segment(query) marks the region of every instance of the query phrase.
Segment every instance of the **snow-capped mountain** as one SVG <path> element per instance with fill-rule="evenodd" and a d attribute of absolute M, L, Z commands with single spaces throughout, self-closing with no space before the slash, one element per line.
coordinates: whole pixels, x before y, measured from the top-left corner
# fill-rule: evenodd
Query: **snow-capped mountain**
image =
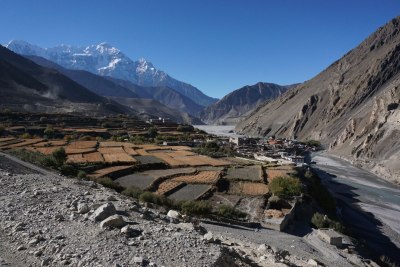
<path fill-rule="evenodd" d="M 153 64 L 143 59 L 134 61 L 128 57 L 118 49 L 106 43 L 102 43 L 85 47 L 80 47 L 68 45 L 62 45 L 51 48 L 42 48 L 24 41 L 18 41 L 12 40 L 5 46 L 16 53 L 23 55 L 32 55 L 39 56 L 52 61 L 68 69 L 85 70 L 99 75 L 112 77 L 129 81 L 142 86 L 167 86 L 188 97 L 197 103 L 203 106 L 207 106 L 216 101 L 216 99 L 207 96 L 192 85 L 176 80 L 164 72 L 156 69 Z"/>

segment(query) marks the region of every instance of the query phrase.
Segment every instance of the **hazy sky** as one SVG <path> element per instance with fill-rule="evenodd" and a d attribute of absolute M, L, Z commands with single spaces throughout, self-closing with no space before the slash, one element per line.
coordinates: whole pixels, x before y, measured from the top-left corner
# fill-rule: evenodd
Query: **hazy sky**
<path fill-rule="evenodd" d="M 118 48 L 134 60 L 143 57 L 152 62 L 157 68 L 165 71 L 173 77 L 191 84 L 213 97 L 220 97 L 233 90 L 259 81 L 288 84 L 304 81 L 311 78 L 357 45 L 370 34 L 391 19 L 400 14 L 400 0 L 231 0 L 114 0 L 110 1 L 96 0 L 43 1 L 39 0 L 0 0 L 0 43 L 4 44 L 13 39 L 25 40 L 43 47 L 50 47 L 60 44 L 84 45 L 95 44 L 105 41 Z"/>

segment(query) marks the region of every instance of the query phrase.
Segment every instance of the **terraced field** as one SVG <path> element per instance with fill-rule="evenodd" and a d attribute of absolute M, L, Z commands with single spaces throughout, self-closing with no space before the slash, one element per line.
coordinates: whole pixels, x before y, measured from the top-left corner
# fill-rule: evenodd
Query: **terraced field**
<path fill-rule="evenodd" d="M 197 174 L 193 175 L 185 175 L 176 177 L 171 179 L 172 181 L 188 183 L 189 184 L 214 184 L 219 180 L 220 176 L 221 173 L 217 171 L 202 171 Z"/>
<path fill-rule="evenodd" d="M 267 185 L 262 183 L 244 182 L 233 182 L 235 183 L 230 183 L 229 187 L 228 194 L 242 195 L 255 196 L 259 196 L 264 195 L 269 192 L 268 186 Z"/>
<path fill-rule="evenodd" d="M 182 182 L 172 181 L 166 181 L 162 183 L 161 183 L 156 191 L 156 194 L 161 195 L 167 195 L 172 191 L 176 190 L 176 189 L 185 185 L 186 184 Z"/>
<path fill-rule="evenodd" d="M 211 189 L 211 186 L 206 184 L 187 184 L 175 192 L 169 195 L 168 197 L 172 199 L 174 199 L 178 201 L 193 200 L 197 199 Z"/>
<path fill-rule="evenodd" d="M 223 177 L 229 180 L 235 181 L 236 180 L 253 181 L 262 182 L 263 180 L 263 170 L 262 166 L 258 165 L 253 165 L 255 166 L 250 166 L 236 167 L 238 166 L 228 168 L 225 176 Z"/>
<path fill-rule="evenodd" d="M 268 182 L 271 182 L 274 178 L 282 176 L 286 176 L 292 174 L 296 172 L 291 166 L 279 166 L 281 167 L 269 168 L 266 170 Z"/>
<path fill-rule="evenodd" d="M 96 178 L 103 177 L 110 175 L 111 175 L 116 172 L 127 170 L 131 168 L 132 168 L 133 165 L 130 165 L 126 166 L 117 166 L 109 167 L 97 170 L 88 176 Z"/>

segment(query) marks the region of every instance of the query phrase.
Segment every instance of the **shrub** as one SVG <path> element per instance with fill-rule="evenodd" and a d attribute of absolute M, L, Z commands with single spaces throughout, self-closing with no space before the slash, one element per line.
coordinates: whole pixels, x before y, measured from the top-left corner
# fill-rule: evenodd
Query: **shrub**
<path fill-rule="evenodd" d="M 32 137 L 31 136 L 29 133 L 25 133 L 21 135 L 20 138 L 24 139 L 28 139 Z"/>
<path fill-rule="evenodd" d="M 81 170 L 79 170 L 77 176 L 78 179 L 86 179 L 87 177 L 87 175 L 85 171 Z"/>
<path fill-rule="evenodd" d="M 142 190 L 136 187 L 132 186 L 131 186 L 127 188 L 126 188 L 122 191 L 122 195 L 123 194 L 130 197 L 137 198 L 138 200 L 139 196 L 144 192 Z"/>
<path fill-rule="evenodd" d="M 321 145 L 320 141 L 316 140 L 308 140 L 304 143 L 309 146 L 320 147 Z"/>
<path fill-rule="evenodd" d="M 104 177 L 102 178 L 97 178 L 95 181 L 100 184 L 104 186 L 105 187 L 113 189 L 117 191 L 117 192 L 121 192 L 124 188 L 117 183 L 112 180 L 112 179 L 108 177 Z"/>
<path fill-rule="evenodd" d="M 174 207 L 175 204 L 174 201 L 164 196 L 160 196 L 148 191 L 146 191 L 139 195 L 139 200 L 143 202 L 147 202 L 152 203 L 157 205 L 162 206 L 169 208 Z"/>
<path fill-rule="evenodd" d="M 67 176 L 76 177 L 78 175 L 78 171 L 76 167 L 70 164 L 62 164 L 59 168 L 61 174 Z"/>
<path fill-rule="evenodd" d="M 330 193 L 324 186 L 320 181 L 319 177 L 312 172 L 310 171 L 309 171 L 305 173 L 304 177 L 311 183 L 310 186 L 310 192 L 311 196 L 315 199 L 322 209 L 323 208 L 328 214 L 332 215 L 336 213 L 336 205 L 335 200 Z"/>
<path fill-rule="evenodd" d="M 150 127 L 147 132 L 148 137 L 153 138 L 157 136 L 158 132 L 157 128 L 155 127 Z"/>
<path fill-rule="evenodd" d="M 345 229 L 343 225 L 339 222 L 331 219 L 327 217 L 327 216 L 317 212 L 312 216 L 311 221 L 312 225 L 317 228 L 332 228 L 337 231 L 342 233 L 345 232 Z"/>
<path fill-rule="evenodd" d="M 218 206 L 216 211 L 216 215 L 232 219 L 243 219 L 247 217 L 247 214 L 241 211 L 240 211 L 233 207 L 229 205 L 222 205 Z"/>
<path fill-rule="evenodd" d="M 212 209 L 212 207 L 210 203 L 206 201 L 200 201 L 190 200 L 188 201 L 184 201 L 181 205 L 181 210 L 184 214 L 192 216 L 203 216 L 211 213 Z"/>
<path fill-rule="evenodd" d="M 301 184 L 299 179 L 287 176 L 281 176 L 272 180 L 269 184 L 269 188 L 272 193 L 277 196 L 282 197 L 288 197 L 297 196 L 301 194 Z"/>
<path fill-rule="evenodd" d="M 64 148 L 62 147 L 61 147 L 53 151 L 52 155 L 58 165 L 58 166 L 62 166 L 66 161 L 67 159 L 67 155 Z"/>

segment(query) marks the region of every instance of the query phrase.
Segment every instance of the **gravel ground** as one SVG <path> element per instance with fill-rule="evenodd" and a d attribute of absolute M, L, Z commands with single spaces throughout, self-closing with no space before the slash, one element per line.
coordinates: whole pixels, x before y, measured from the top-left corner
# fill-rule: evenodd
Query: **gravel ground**
<path fill-rule="evenodd" d="M 154 209 L 92 182 L 65 178 L 36 167 L 34 171 L 30 171 L 30 165 L 2 157 L 0 163 L 0 266 L 152 266 L 219 266 L 223 267 L 234 266 L 310 266 L 319 262 L 329 266 L 352 266 L 346 258 L 355 257 L 323 242 L 314 235 L 309 235 L 304 238 L 270 230 L 262 229 L 258 232 L 246 228 L 221 226 L 212 224 L 205 224 L 195 228 L 195 223 L 185 223 L 191 218 L 169 217 L 161 210 Z M 356 258 L 352 261 L 359 260 L 357 266 L 371 266 Z"/>

